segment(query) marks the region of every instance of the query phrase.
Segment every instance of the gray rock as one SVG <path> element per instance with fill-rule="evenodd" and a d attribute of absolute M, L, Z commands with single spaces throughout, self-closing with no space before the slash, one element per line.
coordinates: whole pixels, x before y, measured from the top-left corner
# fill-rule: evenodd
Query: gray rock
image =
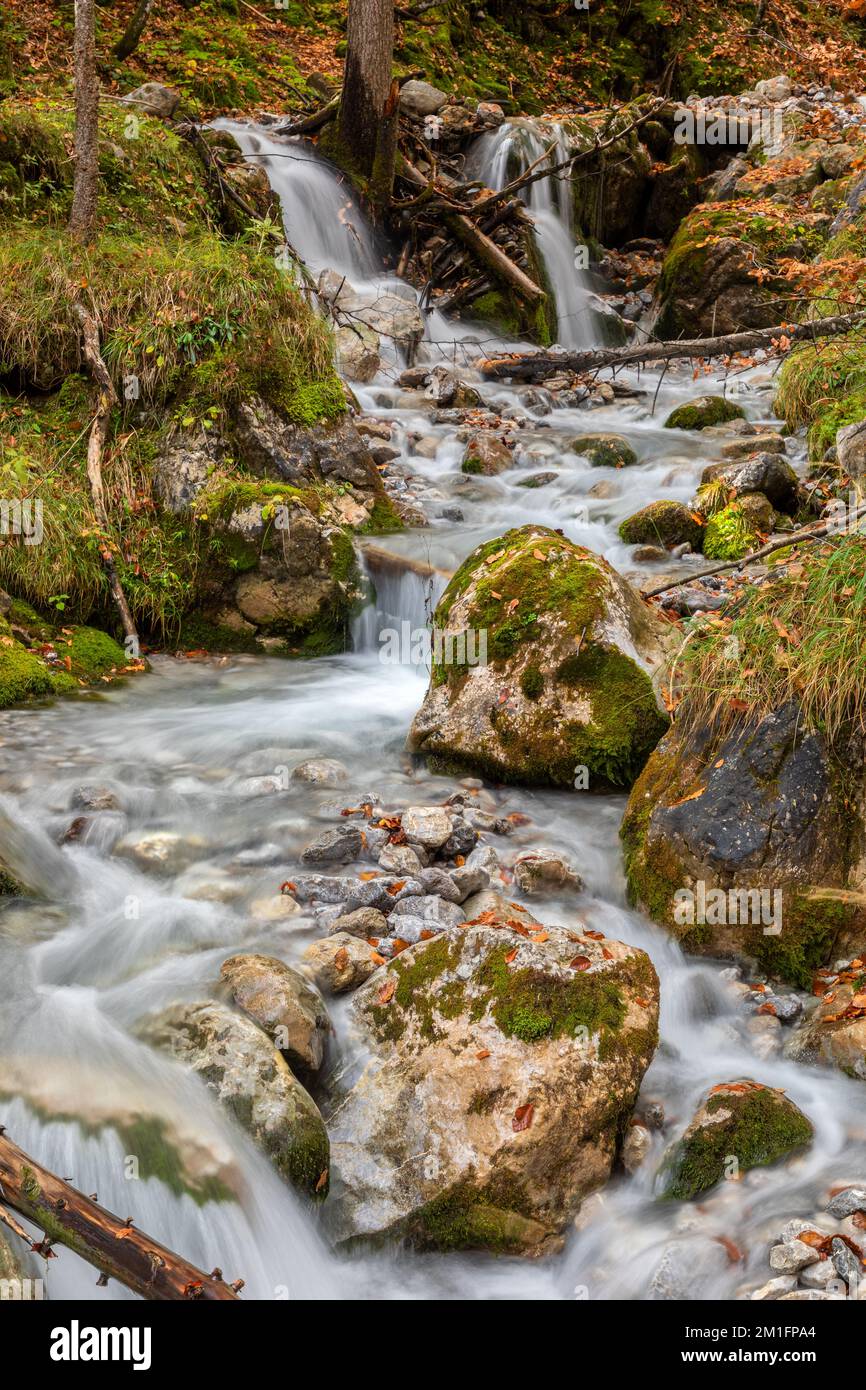
<path fill-rule="evenodd" d="M 562 856 L 550 851 L 525 851 L 519 855 L 513 866 L 515 882 L 520 891 L 527 895 L 544 895 L 567 889 L 579 892 L 585 887 L 583 881 Z"/>
<path fill-rule="evenodd" d="M 181 94 L 173 89 L 156 82 L 146 82 L 119 100 L 130 105 L 134 105 L 149 115 L 168 119 L 172 116 L 181 100 Z"/>
<path fill-rule="evenodd" d="M 341 877 L 318 874 L 301 874 L 288 881 L 292 885 L 287 890 L 298 902 L 320 904 L 344 904 L 348 902 L 358 885 L 356 881 L 347 877 Z"/>
<path fill-rule="evenodd" d="M 112 790 L 106 786 L 89 784 L 78 787 L 71 798 L 71 808 L 76 809 L 82 809 L 92 811 L 117 811 L 121 809 L 118 799 Z"/>
<path fill-rule="evenodd" d="M 862 1187 L 852 1186 L 834 1195 L 828 1203 L 826 1208 L 829 1214 L 840 1221 L 858 1211 L 866 1211 L 866 1188 Z"/>
<path fill-rule="evenodd" d="M 200 836 L 185 836 L 178 833 L 166 831 L 132 832 L 118 842 L 114 849 L 115 855 L 132 861 L 140 870 L 172 876 L 177 875 L 206 853 L 208 844 Z"/>
<path fill-rule="evenodd" d="M 440 855 L 446 859 L 453 859 L 459 855 L 468 856 L 476 845 L 478 840 L 478 831 L 462 816 L 452 816 L 452 833 L 440 848 Z"/>
<path fill-rule="evenodd" d="M 797 1283 L 797 1274 L 785 1274 L 772 1279 L 750 1295 L 751 1301 L 775 1301 L 796 1287 Z"/>
<path fill-rule="evenodd" d="M 434 866 L 420 870 L 418 876 L 427 893 L 436 895 L 452 903 L 459 903 L 462 899 L 460 891 L 454 882 L 452 876 L 444 870 Z"/>
<path fill-rule="evenodd" d="M 781 1273 L 797 1273 L 802 1269 L 816 1262 L 820 1257 L 817 1251 L 799 1239 L 795 1239 L 775 1246 L 770 1251 L 769 1262 L 772 1269 Z"/>
<path fill-rule="evenodd" d="M 447 94 L 425 81 L 413 79 L 403 84 L 400 93 L 400 104 L 404 111 L 413 116 L 422 117 L 438 113 L 448 100 Z"/>
<path fill-rule="evenodd" d="M 331 1028 L 329 1017 L 319 993 L 296 971 L 277 958 L 258 954 L 238 954 L 223 962 L 220 973 L 229 988 L 233 1001 L 263 1029 L 294 1070 L 315 1074 L 321 1069 Z"/>
<path fill-rule="evenodd" d="M 863 1266 L 862 1262 L 842 1239 L 836 1237 L 831 1244 L 831 1258 L 837 1274 L 849 1286 L 853 1284 L 856 1289 L 863 1275 Z"/>
<path fill-rule="evenodd" d="M 333 918 L 329 929 L 331 933 L 344 933 L 364 939 L 385 936 L 389 932 L 388 918 L 376 908 L 365 907 L 346 914 L 340 914 Z"/>
<path fill-rule="evenodd" d="M 375 951 L 368 943 L 349 933 L 341 932 L 311 944 L 304 953 L 303 960 L 319 988 L 327 994 L 341 994 L 362 984 L 379 966 Z"/>
<path fill-rule="evenodd" d="M 307 760 L 299 764 L 292 770 L 291 779 L 295 781 L 301 781 L 316 785 L 336 786 L 346 782 L 348 778 L 348 771 L 344 765 L 336 759 L 321 758 Z"/>
<path fill-rule="evenodd" d="M 466 919 L 462 908 L 456 903 L 447 901 L 433 894 L 424 894 L 407 898 L 397 903 L 391 915 L 390 925 L 394 931 L 400 934 L 400 921 L 405 916 L 422 917 L 425 922 L 433 924 L 441 928 L 456 926 Z"/>
<path fill-rule="evenodd" d="M 509 900 L 500 892 L 489 889 L 472 895 L 461 905 L 467 919 L 474 919 L 487 912 L 494 912 L 499 919 L 516 921 L 525 925 L 540 925 L 537 919 L 525 908 Z"/>
<path fill-rule="evenodd" d="M 423 895 L 423 886 L 417 878 L 397 878 L 389 876 L 384 876 L 373 880 L 356 882 L 346 905 L 350 911 L 364 907 L 375 907 L 387 915 L 391 913 L 397 903 L 405 898 Z"/>
<path fill-rule="evenodd" d="M 391 873 L 413 876 L 418 876 L 422 868 L 421 862 L 415 851 L 407 845 L 398 845 L 386 844 L 378 858 L 378 862 L 381 868 Z"/>
<path fill-rule="evenodd" d="M 508 822 L 483 809 L 471 807 L 466 810 L 466 820 L 478 831 L 502 835 L 510 832 L 510 826 Z"/>
<path fill-rule="evenodd" d="M 311 1196 L 322 1198 L 327 1194 L 327 1173 L 330 1163 L 328 1137 L 317 1107 L 268 1037 L 251 1019 L 213 1002 L 178 1004 L 143 1022 L 141 1033 L 145 1040 L 166 1051 L 201 1075 L 207 1086 L 268 1155 L 281 1175 Z"/>
<path fill-rule="evenodd" d="M 469 897 L 488 888 L 490 883 L 490 874 L 488 870 L 478 865 L 471 867 L 467 863 L 450 871 L 450 877 L 458 896 L 455 901 L 462 903 Z"/>
<path fill-rule="evenodd" d="M 410 841 L 415 841 L 427 847 L 436 849 L 444 845 L 452 833 L 452 819 L 443 807 L 429 806 L 427 807 L 410 807 L 403 814 L 401 823 L 404 832 Z"/>
<path fill-rule="evenodd" d="M 833 1259 L 826 1259 L 804 1268 L 799 1275 L 800 1283 L 807 1288 L 825 1288 L 839 1278 Z"/>
<path fill-rule="evenodd" d="M 327 830 L 306 846 L 301 855 L 302 863 L 313 864 L 321 862 L 330 862 L 344 864 L 352 862 L 360 857 L 363 847 L 362 832 L 358 826 L 346 824 Z"/>
<path fill-rule="evenodd" d="M 489 845 L 479 844 L 469 854 L 463 867 L 467 869 L 486 871 L 491 880 L 499 880 L 500 864 L 498 856 L 494 848 Z"/>

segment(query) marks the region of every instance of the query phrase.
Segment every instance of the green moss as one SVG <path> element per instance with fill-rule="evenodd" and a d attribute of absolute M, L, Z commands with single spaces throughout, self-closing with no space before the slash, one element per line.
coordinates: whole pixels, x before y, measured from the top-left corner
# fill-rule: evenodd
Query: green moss
<path fill-rule="evenodd" d="M 615 435 L 591 434 L 574 437 L 567 445 L 572 452 L 586 456 L 593 467 L 608 467 L 621 468 L 635 465 L 638 461 L 637 453 L 626 441 Z"/>
<path fill-rule="evenodd" d="M 748 515 L 738 503 L 734 502 L 713 514 L 708 520 L 704 533 L 703 552 L 708 559 L 722 561 L 738 560 L 759 546 L 761 536 L 754 530 Z"/>
<path fill-rule="evenodd" d="M 740 1172 L 774 1163 L 811 1142 L 813 1130 L 809 1121 L 786 1100 L 765 1087 L 742 1094 L 718 1094 L 710 1097 L 705 1108 L 713 1116 L 723 1109 L 732 1111 L 732 1118 L 722 1122 L 706 1124 L 680 1143 L 666 1166 L 665 1197 L 677 1200 L 690 1200 L 709 1190 L 725 1177 L 730 1159 L 736 1158 Z"/>
<path fill-rule="evenodd" d="M 32 699 L 55 694 L 54 678 L 44 661 L 18 643 L 11 646 L 0 646 L 0 709 Z"/>
<path fill-rule="evenodd" d="M 617 981 L 604 975 L 578 973 L 566 980 L 543 970 L 511 968 L 507 961 L 508 947 L 504 946 L 489 953 L 478 975 L 479 982 L 491 993 L 490 1011 L 503 1033 L 531 1044 L 543 1039 L 579 1036 L 585 1028 L 590 1035 L 600 1032 L 604 1038 L 620 1031 L 626 1012 L 621 989 Z M 486 1013 L 487 1001 L 481 1001 L 481 1006 Z"/>
<path fill-rule="evenodd" d="M 651 504 L 622 522 L 619 528 L 620 538 L 627 544 L 652 544 L 666 546 L 689 543 L 695 551 L 700 550 L 703 542 L 703 529 L 686 506 L 675 501 L 662 500 Z"/>
<path fill-rule="evenodd" d="M 467 1184 L 432 1200 L 413 1216 L 409 1229 L 414 1244 L 421 1249 L 434 1249 L 439 1251 L 482 1250 L 495 1254 L 519 1254 L 540 1243 L 547 1233 L 541 1225 L 518 1212 L 495 1205 L 482 1193 Z"/>
<path fill-rule="evenodd" d="M 664 427 L 670 429 L 698 430 L 728 422 L 732 420 L 745 418 L 745 412 L 742 407 L 733 402 L 722 397 L 710 396 L 699 401 L 684 404 L 674 410 L 665 421 Z"/>
<path fill-rule="evenodd" d="M 816 970 L 832 961 L 834 944 L 838 936 L 856 915 L 856 909 L 847 904 L 831 900 L 814 900 L 790 891 L 783 915 L 783 930 L 777 937 L 757 933 L 750 948 L 764 971 L 770 975 L 784 980 L 801 989 L 811 989 Z"/>
<path fill-rule="evenodd" d="M 659 710 L 650 679 L 632 660 L 616 649 L 589 642 L 574 656 L 562 664 L 556 673 L 559 680 L 586 693 L 591 703 L 591 721 L 586 725 L 574 724 L 568 729 L 573 765 L 588 767 L 591 786 L 631 786 L 667 727 L 667 721 Z"/>
<path fill-rule="evenodd" d="M 398 957 L 387 968 L 398 976 L 392 1003 L 399 1006 L 375 1011 L 372 1021 L 380 1037 L 394 1041 L 401 1037 L 405 1029 L 405 1012 L 411 1009 L 422 1038 L 432 1042 L 443 1034 L 436 1018 L 451 1019 L 459 1016 L 465 1006 L 465 982 L 457 977 L 442 983 L 442 978 L 455 968 L 461 957 L 461 943 L 443 934 L 414 953 L 411 962 Z"/>
<path fill-rule="evenodd" d="M 539 667 L 531 664 L 523 669 L 520 676 L 520 687 L 523 694 L 529 699 L 538 699 L 543 691 L 544 687 L 544 677 Z"/>

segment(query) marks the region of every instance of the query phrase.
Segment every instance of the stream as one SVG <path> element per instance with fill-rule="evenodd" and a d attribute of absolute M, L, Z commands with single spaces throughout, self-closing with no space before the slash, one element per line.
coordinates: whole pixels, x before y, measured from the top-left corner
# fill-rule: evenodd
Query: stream
<path fill-rule="evenodd" d="M 97 695 L 0 713 L 0 831 L 12 868 L 43 890 L 42 901 L 9 902 L 0 909 L 0 1089 L 4 1122 L 17 1143 L 110 1208 L 208 1270 L 217 1264 L 254 1299 L 729 1299 L 741 1285 L 765 1282 L 768 1241 L 791 1216 L 812 1217 L 829 1185 L 856 1180 L 866 1131 L 860 1081 L 763 1054 L 717 964 L 686 958 L 667 934 L 627 906 L 618 832 L 625 797 L 491 787 L 482 805 L 529 818 L 508 837 L 507 852 L 540 844 L 563 852 L 586 880 L 584 894 L 537 908 L 547 923 L 573 919 L 648 951 L 661 979 L 661 1041 L 640 1096 L 663 1107 L 668 1126 L 635 1176 L 617 1175 L 586 1204 L 560 1255 L 543 1262 L 464 1255 L 433 1256 L 392 1249 L 348 1256 L 335 1251 L 318 1223 L 194 1076 L 134 1036 L 138 1019 L 175 1001 L 214 996 L 222 960 L 236 951 L 262 951 L 294 962 L 321 932 L 307 916 L 277 917 L 278 889 L 310 839 L 366 796 L 392 807 L 440 802 L 455 789 L 455 779 L 432 775 L 404 752 L 405 735 L 427 687 L 424 666 L 383 664 L 378 634 L 396 621 L 424 626 L 443 582 L 407 574 L 380 582 L 377 600 L 355 623 L 353 651 L 304 663 L 241 655 L 197 660 L 156 657 L 151 674 Z M 365 414 L 393 422 L 407 477 L 431 524 L 381 541 L 394 552 L 451 572 L 479 542 L 530 521 L 558 528 L 629 576 L 653 574 L 616 535 L 619 521 L 659 497 L 687 501 L 723 441 L 661 428 L 672 407 L 723 385 L 685 370 L 625 372 L 619 379 L 633 394 L 597 409 L 547 409 L 529 388 L 473 381 L 488 405 L 519 420 L 517 466 L 499 477 L 465 477 L 456 424 L 433 424 L 422 393 L 400 388 L 395 354 L 372 384 L 354 388 Z M 744 1076 L 784 1089 L 815 1125 L 815 1142 L 803 1156 L 720 1185 L 698 1205 L 656 1202 L 652 1182 L 661 1157 L 711 1085 Z M 227 121 L 249 157 L 263 161 L 282 200 L 289 239 L 313 269 L 336 268 L 358 288 L 392 283 L 374 239 L 335 173 L 305 146 Z M 543 181 L 534 185 L 540 251 L 556 291 L 562 344 L 590 342 L 589 286 L 574 270 L 571 226 L 563 199 Z M 152 1115 L 193 1164 L 218 1174 L 237 1199 L 198 1202 L 159 1177 L 132 1174 L 117 1121 L 138 1114 Z M 148 875 L 112 851 L 124 834 L 148 830 L 190 836 L 196 852 L 171 875 Z M 491 344 L 491 329 L 431 314 L 420 359 L 455 361 L 470 379 L 472 353 Z M 522 125 L 479 140 L 474 173 L 497 187 L 513 158 L 530 163 L 544 146 L 541 133 Z M 631 442 L 642 462 L 626 471 L 591 467 L 566 448 L 570 436 L 612 430 Z M 104 1299 L 92 1268 L 67 1251 L 40 1271 L 51 1299 Z M 73 818 L 78 787 L 110 787 L 120 808 L 98 812 L 81 838 L 58 845 Z M 330 1068 L 344 1077 L 360 1062 L 345 997 L 328 1005 L 336 1030 Z M 759 366 L 740 378 L 738 399 L 754 422 L 772 420 L 773 378 Z M 338 790 L 292 781 L 283 773 L 310 757 L 339 758 L 350 776 Z M 530 491 L 517 485 L 528 471 L 552 471 L 553 480 Z M 735 1242 L 744 1259 L 734 1263 L 719 1238 Z M 789 440 L 789 458 L 799 467 L 803 451 Z M 110 1298 L 133 1297 L 112 1282 Z"/>

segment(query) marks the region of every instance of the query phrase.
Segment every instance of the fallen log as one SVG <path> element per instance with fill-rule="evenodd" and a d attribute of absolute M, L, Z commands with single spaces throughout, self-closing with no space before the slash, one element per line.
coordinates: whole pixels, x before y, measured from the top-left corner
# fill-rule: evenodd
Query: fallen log
<path fill-rule="evenodd" d="M 685 358 L 707 358 L 732 355 L 774 345 L 785 337 L 792 343 L 838 336 L 866 323 L 866 309 L 798 324 L 785 323 L 764 329 L 752 329 L 704 339 L 675 340 L 634 344 L 620 348 L 604 348 L 565 352 L 543 351 L 482 359 L 476 365 L 484 376 L 497 379 L 540 380 L 564 371 L 580 373 L 607 368 L 667 361 Z"/>
<path fill-rule="evenodd" d="M 89 434 L 86 470 L 97 523 L 102 531 L 106 532 L 108 523 L 101 467 L 102 455 L 108 433 L 111 410 L 118 402 L 116 392 L 106 365 L 101 355 L 98 328 L 92 315 L 80 301 L 75 301 L 74 310 L 81 326 L 83 355 L 86 365 L 98 388 L 97 408 Z M 114 557 L 107 543 L 103 540 L 100 551 L 111 594 L 119 615 L 130 655 L 137 658 L 139 653 L 138 633 L 118 575 Z"/>
<path fill-rule="evenodd" d="M 285 124 L 274 126 L 273 133 L 280 136 L 286 136 L 309 135 L 317 132 L 336 117 L 340 106 L 341 93 L 338 93 L 321 108 L 317 111 L 298 120 Z"/>
<path fill-rule="evenodd" d="M 441 215 L 446 225 L 463 244 L 497 279 L 506 283 L 524 300 L 532 306 L 546 299 L 544 290 L 540 287 L 514 263 L 496 243 L 476 226 L 469 216 L 458 207 L 443 206 Z M 425 191 L 433 188 L 433 183 L 402 154 L 397 161 L 397 173 L 415 187 Z M 479 203 L 477 210 L 482 210 Z"/>
<path fill-rule="evenodd" d="M 100 1270 L 102 1278 L 114 1278 L 146 1300 L 178 1301 L 182 1300 L 235 1301 L 240 1284 L 229 1286 L 218 1269 L 208 1274 L 137 1229 L 128 1217 L 124 1221 L 46 1169 L 14 1144 L 0 1127 L 0 1201 L 45 1233 L 42 1241 L 33 1242 L 32 1248 L 45 1259 L 51 1257 L 51 1245 L 63 1244 Z"/>

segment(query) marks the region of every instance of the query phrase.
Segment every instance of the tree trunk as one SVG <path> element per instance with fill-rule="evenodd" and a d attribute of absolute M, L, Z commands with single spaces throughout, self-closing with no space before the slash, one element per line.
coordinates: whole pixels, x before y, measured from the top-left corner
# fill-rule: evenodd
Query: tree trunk
<path fill-rule="evenodd" d="M 228 1286 L 217 1269 L 209 1275 L 136 1229 L 130 1218 L 120 1219 L 41 1166 L 7 1138 L 0 1127 L 0 1202 L 38 1227 L 49 1240 L 34 1244 L 35 1251 L 47 1258 L 52 1244 L 61 1242 L 101 1271 L 102 1276 L 114 1278 L 146 1300 L 172 1300 L 235 1301 L 238 1286 Z M 14 1230 L 17 1224 L 3 1219 Z"/>
<path fill-rule="evenodd" d="M 349 0 L 346 63 L 339 121 L 339 141 L 348 156 L 353 171 L 365 178 L 372 176 L 379 146 L 380 131 L 390 94 L 394 28 L 394 0 Z"/>
<path fill-rule="evenodd" d="M 122 61 L 131 55 L 137 47 L 142 35 L 155 0 L 138 0 L 136 7 L 121 38 L 115 46 L 113 52 L 115 57 Z"/>
<path fill-rule="evenodd" d="M 95 0 L 75 0 L 74 65 L 75 111 L 75 166 L 73 200 L 69 224 L 70 232 L 84 242 L 92 240 L 95 231 L 98 189 L 98 117 L 99 85 L 96 66 L 95 31 Z"/>

